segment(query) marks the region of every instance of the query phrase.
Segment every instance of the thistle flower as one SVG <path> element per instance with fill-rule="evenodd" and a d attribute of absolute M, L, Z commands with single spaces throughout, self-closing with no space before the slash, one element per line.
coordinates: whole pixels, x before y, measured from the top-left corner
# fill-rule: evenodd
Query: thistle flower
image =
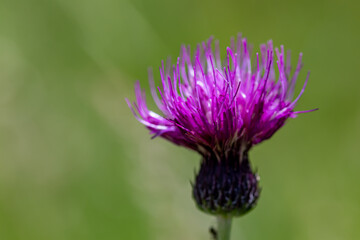
<path fill-rule="evenodd" d="M 149 129 L 153 137 L 162 137 L 174 143 L 194 150 L 200 153 L 202 157 L 201 167 L 193 185 L 193 196 L 199 208 L 206 212 L 218 215 L 233 216 L 242 215 L 254 207 L 259 195 L 258 177 L 251 169 L 248 158 L 248 152 L 251 147 L 271 137 L 277 130 L 283 126 L 288 118 L 295 118 L 298 114 L 315 110 L 303 111 L 294 111 L 294 107 L 303 93 L 309 78 L 309 73 L 300 92 L 294 100 L 294 90 L 296 81 L 302 65 L 302 54 L 300 54 L 297 66 L 291 77 L 290 54 L 285 57 L 284 46 L 274 49 L 271 41 L 260 46 L 260 55 L 256 52 L 256 62 L 252 67 L 250 55 L 251 50 L 246 40 L 239 35 L 236 42 L 232 38 L 230 47 L 226 48 L 226 58 L 224 62 L 221 61 L 218 41 L 215 42 L 215 52 L 212 48 L 213 38 L 197 46 L 193 59 L 191 59 L 190 47 L 182 46 L 179 58 L 174 66 L 165 68 L 163 61 L 160 70 L 162 86 L 156 89 L 151 72 L 149 75 L 151 94 L 163 115 L 159 115 L 148 109 L 145 98 L 145 93 L 140 87 L 139 81 L 135 85 L 136 101 L 132 104 L 127 100 L 129 106 L 136 118 Z M 276 54 L 276 65 L 272 62 Z"/>

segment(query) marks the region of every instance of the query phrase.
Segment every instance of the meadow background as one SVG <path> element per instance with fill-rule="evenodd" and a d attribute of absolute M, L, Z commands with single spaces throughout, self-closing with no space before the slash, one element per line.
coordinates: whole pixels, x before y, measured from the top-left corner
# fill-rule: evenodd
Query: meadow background
<path fill-rule="evenodd" d="M 355 1 L 277 1 L 207 1 L 89 0 L 0 0 L 0 240 L 92 240 L 131 239 L 152 240 L 209 239 L 208 226 L 216 224 L 213 218 L 198 211 L 191 198 L 190 182 L 200 159 L 198 155 L 159 139 L 151 140 L 145 128 L 134 119 L 124 100 L 125 96 L 134 100 L 133 83 L 138 79 L 148 90 L 147 67 L 153 67 L 156 79 L 161 61 L 171 55 L 174 59 L 178 56 L 181 43 L 194 45 L 205 40 L 211 35 L 220 40 L 220 48 L 224 51 L 231 37 L 240 32 L 258 49 L 259 44 L 272 38 L 276 46 L 284 44 L 286 49 L 291 49 L 295 60 L 299 51 L 303 52 L 304 67 L 299 79 L 299 87 L 305 79 L 307 69 L 312 71 L 307 89 L 296 109 L 301 110 L 319 107 L 319 111 L 294 118 L 271 139 L 254 148 L 250 156 L 261 177 L 262 194 L 257 208 L 245 217 L 234 220 L 232 239 L 251 240 L 277 239 L 312 240 L 349 240 L 360 239 L 360 115 L 359 80 L 360 32 L 359 3 Z"/>

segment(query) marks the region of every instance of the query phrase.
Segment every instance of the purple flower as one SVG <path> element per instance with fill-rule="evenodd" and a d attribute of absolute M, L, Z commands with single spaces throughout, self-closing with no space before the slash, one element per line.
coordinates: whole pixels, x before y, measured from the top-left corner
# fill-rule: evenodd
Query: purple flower
<path fill-rule="evenodd" d="M 250 51 L 246 40 L 239 35 L 236 43 L 232 38 L 231 47 L 227 47 L 225 62 L 221 62 L 218 42 L 215 42 L 215 51 L 212 50 L 212 37 L 206 42 L 198 45 L 193 59 L 191 59 L 190 47 L 183 46 L 176 65 L 164 67 L 164 61 L 160 70 L 162 87 L 156 89 L 151 72 L 150 77 L 151 93 L 162 115 L 149 110 L 146 104 L 145 93 L 140 87 L 139 81 L 135 84 L 136 101 L 132 105 L 126 100 L 135 117 L 148 128 L 154 137 L 160 136 L 176 144 L 190 148 L 202 154 L 202 161 L 193 185 L 193 197 L 198 207 L 205 212 L 221 216 L 240 216 L 250 211 L 256 204 L 260 194 L 259 181 L 257 174 L 253 172 L 249 161 L 248 152 L 251 147 L 271 137 L 278 129 L 282 127 L 288 118 L 294 118 L 300 113 L 308 112 L 316 110 L 300 111 L 294 111 L 294 107 L 303 93 L 309 78 L 309 73 L 300 92 L 294 100 L 294 90 L 296 81 L 302 66 L 302 54 L 300 54 L 297 66 L 291 77 L 290 54 L 285 58 L 284 46 L 273 49 L 271 41 L 260 46 L 261 55 L 256 54 L 256 64 L 251 66 Z M 272 63 L 276 54 L 276 64 Z"/>
<path fill-rule="evenodd" d="M 294 72 L 291 77 L 290 54 L 285 58 L 284 46 L 273 49 L 272 41 L 260 46 L 260 55 L 256 53 L 256 63 L 251 65 L 250 49 L 245 38 L 239 35 L 236 44 L 233 38 L 230 46 L 226 50 L 226 59 L 222 64 L 221 60 L 218 41 L 215 42 L 215 52 L 212 48 L 212 38 L 198 45 L 193 59 L 191 59 L 190 47 L 182 46 L 180 55 L 175 66 L 165 68 L 163 61 L 160 70 L 162 87 L 156 88 L 151 73 L 150 78 L 151 93 L 162 115 L 156 113 L 148 109 L 145 97 L 145 93 L 140 87 L 139 81 L 135 85 L 136 101 L 132 105 L 126 100 L 135 117 L 150 130 L 154 137 L 160 136 L 176 144 L 190 148 L 198 152 L 205 157 L 213 156 L 219 160 L 231 158 L 241 158 L 251 147 L 271 137 L 278 129 L 282 127 L 288 118 L 294 118 L 300 113 L 314 111 L 293 111 L 296 104 L 303 93 L 309 78 L 309 73 L 300 92 L 294 100 L 294 90 L 296 81 L 302 65 L 302 54 L 300 53 L 298 63 Z M 276 64 L 274 64 L 274 55 L 276 55 Z"/>

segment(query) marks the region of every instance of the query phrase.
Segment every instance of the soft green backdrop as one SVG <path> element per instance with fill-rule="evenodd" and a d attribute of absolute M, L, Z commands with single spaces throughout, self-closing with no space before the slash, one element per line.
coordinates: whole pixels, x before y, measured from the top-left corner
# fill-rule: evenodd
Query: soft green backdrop
<path fill-rule="evenodd" d="M 359 4 L 355 1 L 221 1 L 209 0 L 197 1 L 101 0 L 0 0 L 0 240 L 75 240 L 123 239 L 160 240 L 209 239 L 208 227 L 215 224 L 214 219 L 196 210 L 191 198 L 190 180 L 199 162 L 199 155 L 172 145 L 160 139 L 151 140 L 146 129 L 134 119 L 124 101 L 125 97 L 134 98 L 133 84 L 137 78 L 147 88 L 147 69 L 150 65 L 156 69 L 167 56 L 177 57 L 181 43 L 193 45 L 213 35 L 219 39 L 222 50 L 229 42 L 230 37 L 241 31 L 257 49 L 259 44 L 272 38 L 275 45 L 283 44 L 295 54 L 304 53 L 304 70 L 299 80 L 303 83 L 307 69 L 312 71 L 308 87 L 297 108 L 301 110 L 318 107 L 320 111 L 303 115 L 291 121 L 269 141 L 259 145 L 251 152 L 251 159 L 261 175 L 262 194 L 257 208 L 247 216 L 234 221 L 232 239 L 251 240 L 277 239 L 346 240 L 360 239 L 360 81 L 359 77 L 360 35 Z"/>

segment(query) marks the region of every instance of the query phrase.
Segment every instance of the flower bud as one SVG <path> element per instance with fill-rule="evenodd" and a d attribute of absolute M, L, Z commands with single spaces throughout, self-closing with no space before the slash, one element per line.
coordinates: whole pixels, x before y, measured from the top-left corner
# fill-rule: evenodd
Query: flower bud
<path fill-rule="evenodd" d="M 240 216 L 245 214 L 255 206 L 259 197 L 260 189 L 258 185 L 258 175 L 252 171 L 247 154 L 245 154 L 241 161 L 237 159 L 227 159 L 219 161 L 215 158 L 211 157 L 202 160 L 200 170 L 195 179 L 195 183 L 193 185 L 193 197 L 197 205 L 202 211 L 215 215 Z"/>

